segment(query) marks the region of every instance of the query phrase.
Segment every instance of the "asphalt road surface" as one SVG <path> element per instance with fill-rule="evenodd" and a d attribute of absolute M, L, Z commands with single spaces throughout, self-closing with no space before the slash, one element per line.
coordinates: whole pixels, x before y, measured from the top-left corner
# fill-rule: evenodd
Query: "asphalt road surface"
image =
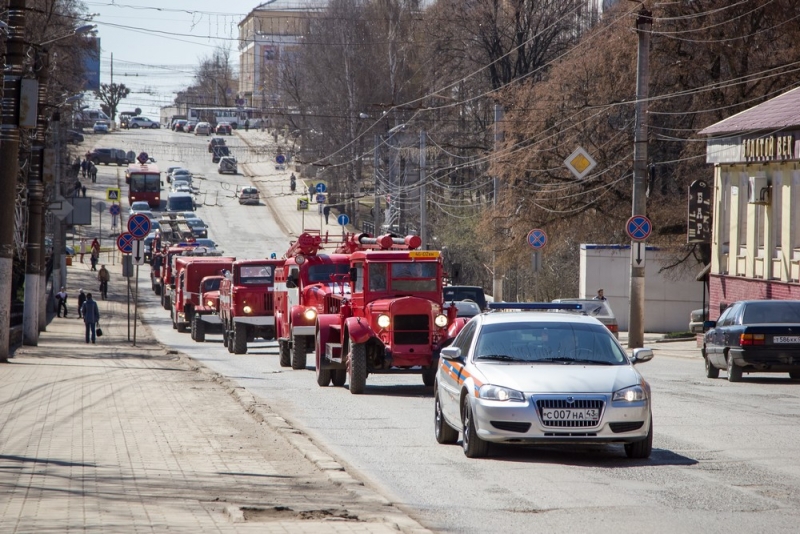
<path fill-rule="evenodd" d="M 321 388 L 316 385 L 311 355 L 305 372 L 279 367 L 276 342 L 253 342 L 247 355 L 229 355 L 218 336 L 210 335 L 202 345 L 173 330 L 168 315 L 149 288 L 146 267 L 139 282 L 147 320 L 160 342 L 184 352 L 251 391 L 347 465 L 348 469 L 404 508 L 425 526 L 441 532 L 707 532 L 797 532 L 800 518 L 800 384 L 789 380 L 787 375 L 746 375 L 742 383 L 730 384 L 725 379 L 707 380 L 697 351 L 688 342 L 658 350 L 654 360 L 639 367 L 652 386 L 655 437 L 652 457 L 645 461 L 628 461 L 621 446 L 494 447 L 491 458 L 469 461 L 458 446 L 439 446 L 434 439 L 432 389 L 423 387 L 420 376 L 369 376 L 365 395 L 352 396 L 346 388 Z M 131 133 L 131 141 L 148 136 L 155 147 L 175 142 L 172 159 L 205 176 L 200 182 L 207 205 L 197 212 L 211 227 L 209 233 L 226 253 L 246 259 L 284 253 L 288 240 L 266 206 L 241 206 L 228 196 L 231 187 L 250 183 L 247 177 L 218 176 L 209 155 L 192 147 L 196 144 L 204 149 L 208 139 L 162 131 Z M 161 168 L 173 164 L 153 150 Z M 182 154 L 195 154 L 194 159 L 180 160 Z M 120 148 L 139 150 L 134 143 Z"/>

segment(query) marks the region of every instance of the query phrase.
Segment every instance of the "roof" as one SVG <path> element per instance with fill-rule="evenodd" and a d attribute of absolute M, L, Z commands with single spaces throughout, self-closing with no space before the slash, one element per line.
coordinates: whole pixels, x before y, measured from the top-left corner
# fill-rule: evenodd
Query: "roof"
<path fill-rule="evenodd" d="M 499 312 L 498 311 L 483 314 L 485 324 L 518 323 L 538 322 L 557 323 L 590 324 L 595 325 L 602 324 L 594 318 L 583 315 L 560 313 L 553 313 L 546 311 L 521 311 Z"/>
<path fill-rule="evenodd" d="M 780 130 L 795 127 L 800 127 L 800 86 L 770 100 L 741 112 L 701 130 L 699 133 L 705 135 L 714 135 L 747 132 L 762 130 Z"/>

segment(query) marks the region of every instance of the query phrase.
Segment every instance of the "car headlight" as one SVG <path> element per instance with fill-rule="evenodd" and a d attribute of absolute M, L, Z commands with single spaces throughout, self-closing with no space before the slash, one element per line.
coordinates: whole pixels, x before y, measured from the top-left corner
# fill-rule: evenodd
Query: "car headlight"
<path fill-rule="evenodd" d="M 213 306 L 213 302 L 212 300 L 208 300 L 207 302 L 207 306 L 209 306 L 209 307 Z"/>
<path fill-rule="evenodd" d="M 303 314 L 304 318 L 308 321 L 312 321 L 316 318 L 317 314 L 316 310 L 312 308 L 309 308 L 305 310 Z"/>
<path fill-rule="evenodd" d="M 434 322 L 436 326 L 442 328 L 446 326 L 448 321 L 447 316 L 443 315 L 444 314 L 440 314 L 435 317 Z"/>
<path fill-rule="evenodd" d="M 387 328 L 391 325 L 391 320 L 389 316 L 385 314 L 383 314 L 377 317 L 377 325 L 381 328 Z"/>
<path fill-rule="evenodd" d="M 517 401 L 524 402 L 524 393 L 512 389 L 499 386 L 489 385 L 480 386 L 479 392 L 479 396 L 481 399 L 501 401 Z"/>
<path fill-rule="evenodd" d="M 247 305 L 243 307 L 243 310 L 245 314 L 249 314 L 252 312 L 252 308 L 248 305 Z"/>
<path fill-rule="evenodd" d="M 636 402 L 646 400 L 646 394 L 644 390 L 640 385 L 636 385 L 616 391 L 613 395 L 612 399 L 613 401 Z"/>

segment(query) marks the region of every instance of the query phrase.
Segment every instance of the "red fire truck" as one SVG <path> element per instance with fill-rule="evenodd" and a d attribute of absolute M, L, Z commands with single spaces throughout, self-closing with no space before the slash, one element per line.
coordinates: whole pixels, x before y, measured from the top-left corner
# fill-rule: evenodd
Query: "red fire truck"
<path fill-rule="evenodd" d="M 223 342 L 229 352 L 236 354 L 246 354 L 248 343 L 259 337 L 266 339 L 275 339 L 275 327 L 273 297 L 275 269 L 284 264 L 282 259 L 259 259 L 257 260 L 241 260 L 233 263 L 230 270 L 220 284 L 219 294 L 220 310 L 219 314 L 223 330 Z"/>
<path fill-rule="evenodd" d="M 174 257 L 175 271 L 173 275 L 175 279 L 175 287 L 172 298 L 172 323 L 174 328 L 181 332 L 186 332 L 188 327 L 192 324 L 194 308 L 200 304 L 199 295 L 200 281 L 207 276 L 218 275 L 230 268 L 235 259 L 234 257 L 209 256 L 178 256 Z"/>
<path fill-rule="evenodd" d="M 170 292 L 173 287 L 172 266 L 173 258 L 177 255 L 183 254 L 189 250 L 197 247 L 197 244 L 193 242 L 182 242 L 174 245 L 166 244 L 157 252 L 153 254 L 153 259 L 151 271 L 151 283 L 156 294 L 160 295 L 162 307 L 168 311 L 171 307 L 171 299 Z"/>
<path fill-rule="evenodd" d="M 349 291 L 348 285 L 337 282 L 337 277 L 345 276 L 349 270 L 349 246 L 353 242 L 337 243 L 338 247 L 333 254 L 320 253 L 324 244 L 334 244 L 323 242 L 322 236 L 308 232 L 303 232 L 286 253 L 284 266 L 276 270 L 275 285 L 275 324 L 280 352 L 280 366 L 290 366 L 294 369 L 305 369 L 307 361 L 307 353 L 313 349 L 316 329 L 316 318 L 319 313 L 335 313 L 341 299 L 330 299 L 336 292 Z"/>
<path fill-rule="evenodd" d="M 339 302 L 330 306 L 334 313 L 320 313 L 316 321 L 316 344 L 315 349 L 317 381 L 320 386 L 341 386 L 348 380 L 352 394 L 363 394 L 368 373 L 421 373 L 425 386 L 433 386 L 440 349 L 451 341 L 448 327 L 456 322 L 456 306 L 444 306 L 442 292 L 442 262 L 438 251 L 418 251 L 421 241 L 417 235 L 400 238 L 388 234 L 376 238 L 360 238 L 361 246 L 368 249 L 353 252 L 349 259 L 349 274 L 339 283 L 350 288 L 333 293 L 331 299 Z"/>
<path fill-rule="evenodd" d="M 219 316 L 219 291 L 220 283 L 224 276 L 220 275 L 204 277 L 200 282 L 199 295 L 199 304 L 194 307 L 193 319 L 191 325 L 191 336 L 194 341 L 200 342 L 204 342 L 206 334 L 223 334 L 222 323 Z"/>

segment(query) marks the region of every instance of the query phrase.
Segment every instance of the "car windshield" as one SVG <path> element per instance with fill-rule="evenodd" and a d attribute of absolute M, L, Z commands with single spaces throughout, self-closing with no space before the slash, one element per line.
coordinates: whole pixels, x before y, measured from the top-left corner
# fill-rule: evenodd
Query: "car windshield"
<path fill-rule="evenodd" d="M 742 323 L 747 324 L 780 323 L 778 324 L 800 324 L 800 302 L 794 301 L 767 301 L 763 302 L 749 302 L 745 305 Z"/>
<path fill-rule="evenodd" d="M 481 330 L 475 351 L 475 360 L 487 360 L 510 361 L 530 363 L 570 363 L 608 365 L 619 365 L 627 363 L 627 357 L 607 329 L 599 325 L 549 322 L 507 322 L 485 325 Z"/>
<path fill-rule="evenodd" d="M 192 219 L 186 219 L 186 223 L 191 227 L 193 228 L 198 227 L 205 227 L 204 223 L 201 219 L 195 218 Z"/>
<path fill-rule="evenodd" d="M 273 284 L 273 269 L 272 265 L 254 265 L 252 266 L 241 266 L 239 274 L 239 283 L 246 285 Z"/>
<path fill-rule="evenodd" d="M 216 243 L 212 240 L 207 238 L 199 238 L 194 241 L 200 246 L 206 247 L 208 248 L 212 248 L 216 247 Z"/>

